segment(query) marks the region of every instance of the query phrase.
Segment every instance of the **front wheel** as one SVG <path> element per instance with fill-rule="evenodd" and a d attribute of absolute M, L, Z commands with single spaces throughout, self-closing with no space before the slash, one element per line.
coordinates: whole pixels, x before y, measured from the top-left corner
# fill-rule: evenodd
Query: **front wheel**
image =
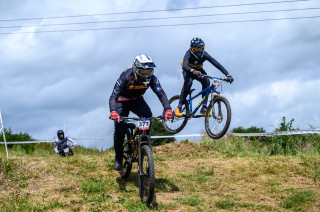
<path fill-rule="evenodd" d="M 210 137 L 213 139 L 218 139 L 225 135 L 230 125 L 231 119 L 231 107 L 227 99 L 221 96 L 216 96 L 213 101 L 212 100 L 208 108 L 208 112 L 206 113 L 205 122 L 205 128 L 208 135 Z"/>
<path fill-rule="evenodd" d="M 149 204 L 153 201 L 154 196 L 155 184 L 155 175 L 154 162 L 151 148 L 147 145 L 143 145 L 141 149 L 141 161 L 140 159 L 141 164 L 139 164 L 139 191 L 142 202 Z"/>
<path fill-rule="evenodd" d="M 188 106 L 187 104 L 182 106 L 182 112 L 183 116 L 182 117 L 178 117 L 174 115 L 174 118 L 171 120 L 167 120 L 166 122 L 163 118 L 162 122 L 164 129 L 169 133 L 174 134 L 179 132 L 184 128 L 188 121 L 188 119 L 187 115 L 189 112 L 189 104 Z M 179 99 L 180 97 L 181 96 L 177 95 L 170 98 L 169 101 L 171 107 L 174 111 L 176 109 L 179 103 Z"/>

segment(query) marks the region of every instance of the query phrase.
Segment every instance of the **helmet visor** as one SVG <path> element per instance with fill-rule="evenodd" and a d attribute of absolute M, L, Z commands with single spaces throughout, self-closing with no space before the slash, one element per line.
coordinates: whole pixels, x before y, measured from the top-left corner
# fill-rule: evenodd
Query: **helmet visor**
<path fill-rule="evenodd" d="M 58 135 L 59 139 L 63 139 L 64 137 L 64 133 L 59 133 Z"/>
<path fill-rule="evenodd" d="M 137 74 L 142 77 L 146 77 L 145 78 L 149 77 L 153 74 L 154 70 L 153 68 L 150 68 L 146 69 L 137 69 Z"/>
<path fill-rule="evenodd" d="M 192 47 L 191 51 L 192 49 L 192 52 L 197 53 L 202 53 L 204 50 L 204 46 L 202 45 L 198 45 L 200 46 Z"/>

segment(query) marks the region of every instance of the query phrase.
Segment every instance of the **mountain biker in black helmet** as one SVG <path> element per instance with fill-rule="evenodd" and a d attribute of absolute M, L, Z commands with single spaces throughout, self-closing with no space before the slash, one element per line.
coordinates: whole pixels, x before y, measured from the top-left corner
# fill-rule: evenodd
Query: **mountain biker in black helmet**
<path fill-rule="evenodd" d="M 120 76 L 115 85 L 109 100 L 109 104 L 111 115 L 111 119 L 115 120 L 114 143 L 115 155 L 114 166 L 116 170 L 120 171 L 122 170 L 123 152 L 123 144 L 125 136 L 127 130 L 127 126 L 124 122 L 120 121 L 120 116 L 126 117 L 129 115 L 130 111 L 134 113 L 139 117 L 143 117 L 147 118 L 152 117 L 152 112 L 148 105 L 145 101 L 143 97 L 144 94 L 149 87 L 155 92 L 164 107 L 166 120 L 173 118 L 173 114 L 169 102 L 165 93 L 162 88 L 158 79 L 153 73 L 156 66 L 153 61 L 149 56 L 143 54 L 135 57 L 132 67 L 123 72 Z"/>
<path fill-rule="evenodd" d="M 57 133 L 57 138 L 54 144 L 54 148 L 55 152 L 60 154 L 60 156 L 65 156 L 65 148 L 69 148 L 68 150 L 73 156 L 73 152 L 71 148 L 71 147 L 75 146 L 76 142 L 72 139 L 65 135 L 63 130 L 58 130 Z M 68 141 L 72 143 L 71 144 L 69 147 L 68 142 Z"/>
<path fill-rule="evenodd" d="M 205 44 L 202 39 L 198 38 L 193 38 L 191 41 L 189 50 L 186 53 L 182 62 L 183 75 L 184 79 L 184 84 L 181 93 L 178 105 L 174 112 L 175 116 L 182 117 L 182 107 L 191 88 L 194 79 L 198 81 L 202 84 L 202 89 L 209 87 L 210 83 L 209 79 L 205 78 L 200 78 L 201 74 L 207 74 L 203 68 L 203 62 L 208 61 L 218 69 L 224 74 L 226 75 L 230 83 L 233 83 L 233 78 L 224 67 L 213 58 L 204 50 Z M 207 97 L 203 102 L 201 111 L 199 112 L 205 116 L 207 109 Z M 206 96 L 203 92 L 202 97 Z"/>

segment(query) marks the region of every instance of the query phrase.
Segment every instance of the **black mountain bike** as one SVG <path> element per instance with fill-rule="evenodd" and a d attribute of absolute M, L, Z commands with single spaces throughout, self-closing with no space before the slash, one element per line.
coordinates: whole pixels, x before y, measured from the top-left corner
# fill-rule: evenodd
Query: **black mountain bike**
<path fill-rule="evenodd" d="M 201 105 L 205 98 L 211 97 L 207 111 L 205 115 L 205 128 L 208 135 L 210 137 L 213 139 L 218 139 L 225 135 L 229 127 L 231 120 L 231 107 L 228 101 L 225 97 L 221 96 L 219 91 L 216 89 L 221 85 L 221 81 L 229 82 L 228 79 L 222 78 L 213 77 L 205 75 L 201 75 L 200 77 L 207 78 L 212 80 L 212 85 L 196 94 L 195 96 L 191 96 L 194 89 L 190 90 L 189 95 L 182 107 L 182 117 L 174 116 L 174 119 L 166 121 L 162 120 L 163 125 L 165 130 L 170 133 L 174 134 L 180 132 L 184 128 L 190 118 L 197 118 L 204 117 L 204 115 L 198 115 L 196 114 Z M 171 108 L 176 108 L 178 105 L 180 96 L 177 95 L 170 98 L 169 101 Z M 200 102 L 193 111 L 192 105 L 192 101 L 204 92 L 205 96 Z"/>
<path fill-rule="evenodd" d="M 150 124 L 151 120 L 156 118 L 163 119 L 162 115 L 157 117 L 145 118 L 139 118 L 121 117 L 121 120 L 127 123 L 128 129 L 126 137 L 128 138 L 124 141 L 123 163 L 122 165 L 123 169 L 120 173 L 122 178 L 128 178 L 131 172 L 133 163 L 136 162 L 138 163 L 139 192 L 140 196 L 142 202 L 149 204 L 153 201 L 155 190 L 155 174 L 154 161 L 151 146 L 150 135 L 147 134 L 147 132 L 150 128 Z M 129 119 L 134 121 L 137 123 L 128 123 Z"/>

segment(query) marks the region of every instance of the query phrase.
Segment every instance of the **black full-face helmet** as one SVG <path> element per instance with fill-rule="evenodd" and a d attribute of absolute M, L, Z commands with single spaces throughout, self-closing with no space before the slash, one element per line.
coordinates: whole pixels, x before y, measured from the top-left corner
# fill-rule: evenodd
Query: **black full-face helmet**
<path fill-rule="evenodd" d="M 194 38 L 191 40 L 190 47 L 191 52 L 196 58 L 201 59 L 204 53 L 205 44 L 203 40 L 200 38 Z"/>
<path fill-rule="evenodd" d="M 58 140 L 59 139 L 61 139 L 59 140 L 64 139 L 64 131 L 62 130 L 58 130 L 57 133 Z M 61 135 L 62 135 L 62 136 L 61 137 Z"/>
<path fill-rule="evenodd" d="M 152 74 L 153 76 L 154 68 L 156 67 L 152 59 L 148 56 L 144 54 L 142 54 L 140 55 L 135 57 L 134 61 L 132 66 L 135 79 L 135 80 L 145 84 L 146 85 L 148 85 L 150 81 Z"/>

